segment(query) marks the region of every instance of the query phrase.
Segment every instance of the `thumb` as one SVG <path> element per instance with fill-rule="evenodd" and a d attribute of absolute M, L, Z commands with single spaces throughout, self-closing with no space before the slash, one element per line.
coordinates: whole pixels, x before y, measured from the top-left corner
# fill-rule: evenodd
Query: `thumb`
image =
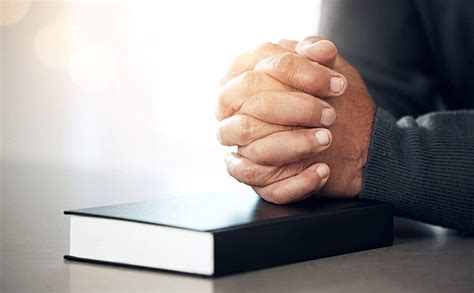
<path fill-rule="evenodd" d="M 321 37 L 315 36 L 311 36 L 298 43 L 295 49 L 297 53 L 303 55 L 310 60 L 318 63 L 330 68 L 334 66 L 338 53 L 337 49 L 334 43 Z"/>

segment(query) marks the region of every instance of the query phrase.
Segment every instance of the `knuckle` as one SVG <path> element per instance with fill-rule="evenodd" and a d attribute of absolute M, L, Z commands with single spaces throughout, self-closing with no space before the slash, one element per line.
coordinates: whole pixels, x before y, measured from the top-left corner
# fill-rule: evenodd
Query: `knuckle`
<path fill-rule="evenodd" d="M 261 143 L 257 143 L 257 144 L 250 145 L 250 147 L 248 150 L 249 155 L 257 164 L 264 165 L 270 164 L 271 159 L 265 145 Z"/>
<path fill-rule="evenodd" d="M 263 52 L 272 51 L 276 49 L 279 46 L 275 44 L 270 42 L 265 42 L 257 47 L 256 52 Z"/>
<path fill-rule="evenodd" d="M 273 112 L 278 102 L 277 98 L 273 95 L 271 91 L 258 92 L 242 104 L 241 110 L 245 113 L 263 120 L 259 115 L 272 113 L 277 114 Z"/>
<path fill-rule="evenodd" d="M 262 82 L 263 80 L 263 75 L 261 72 L 253 71 L 248 71 L 244 73 L 243 74 L 243 83 L 245 88 L 250 89 L 258 87 Z"/>
<path fill-rule="evenodd" d="M 300 160 L 300 161 L 293 163 L 289 164 L 285 166 L 286 170 L 285 171 L 291 176 L 297 175 L 304 171 L 307 168 L 308 164 L 307 160 Z"/>
<path fill-rule="evenodd" d="M 242 164 L 239 169 L 238 172 L 238 180 L 241 182 L 246 183 L 250 183 L 254 182 L 256 178 L 257 172 L 256 168 L 252 165 L 248 164 Z"/>
<path fill-rule="evenodd" d="M 288 52 L 282 54 L 277 56 L 274 61 L 273 66 L 274 70 L 278 71 L 279 72 L 286 73 L 291 72 L 295 65 L 297 60 L 295 54 Z"/>
<path fill-rule="evenodd" d="M 245 143 L 252 139 L 253 136 L 256 131 L 256 125 L 255 120 L 246 115 L 240 115 L 237 121 L 237 136 L 239 140 L 241 143 Z"/>

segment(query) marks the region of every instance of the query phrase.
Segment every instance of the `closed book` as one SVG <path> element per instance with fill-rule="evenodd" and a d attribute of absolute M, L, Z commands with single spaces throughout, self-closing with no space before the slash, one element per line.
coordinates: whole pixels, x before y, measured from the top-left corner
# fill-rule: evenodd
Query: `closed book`
<path fill-rule="evenodd" d="M 139 202 L 65 211 L 70 218 L 70 249 L 66 259 L 122 265 L 126 265 L 210 276 L 215 276 L 259 269 L 386 246 L 393 244 L 393 210 L 390 204 L 364 199 L 325 199 L 313 197 L 303 201 L 287 205 L 277 205 L 267 202 L 252 194 L 203 194 L 159 199 L 152 201 Z"/>

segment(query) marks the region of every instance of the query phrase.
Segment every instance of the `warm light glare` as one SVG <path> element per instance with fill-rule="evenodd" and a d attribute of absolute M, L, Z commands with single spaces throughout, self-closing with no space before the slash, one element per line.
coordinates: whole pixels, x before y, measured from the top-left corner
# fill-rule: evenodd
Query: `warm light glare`
<path fill-rule="evenodd" d="M 47 25 L 39 30 L 35 38 L 34 47 L 36 54 L 40 62 L 45 66 L 57 69 L 61 69 L 67 67 L 69 63 L 71 51 L 74 46 L 73 42 L 74 34 L 74 30 L 72 26 L 62 22 L 58 22 Z"/>
<path fill-rule="evenodd" d="M 118 58 L 114 49 L 103 45 L 89 45 L 82 47 L 76 48 L 71 58 L 69 69 L 71 78 L 78 87 L 86 91 L 94 91 L 106 89 L 113 81 L 117 75 L 118 63 Z"/>
<path fill-rule="evenodd" d="M 17 23 L 23 19 L 27 13 L 30 6 L 30 0 L 0 0 L 0 25 L 9 25 Z"/>
<path fill-rule="evenodd" d="M 272 1 L 268 0 L 228 0 L 224 1 L 204 0 L 142 1 L 123 0 L 115 1 L 32 1 L 28 11 L 26 2 L 19 2 L 2 12 L 2 23 L 23 20 L 16 25 L 2 27 L 8 37 L 9 48 L 5 63 L 5 70 L 8 74 L 5 105 L 10 109 L 4 121 L 10 121 L 6 127 L 11 139 L 5 140 L 4 155 L 10 158 L 41 160 L 80 169 L 149 174 L 160 178 L 160 191 L 172 193 L 226 190 L 245 187 L 235 182 L 226 172 L 222 157 L 229 150 L 219 145 L 215 135 L 218 122 L 214 116 L 220 80 L 235 56 L 266 42 L 284 38 L 297 40 L 316 33 L 319 14 L 319 0 Z"/>

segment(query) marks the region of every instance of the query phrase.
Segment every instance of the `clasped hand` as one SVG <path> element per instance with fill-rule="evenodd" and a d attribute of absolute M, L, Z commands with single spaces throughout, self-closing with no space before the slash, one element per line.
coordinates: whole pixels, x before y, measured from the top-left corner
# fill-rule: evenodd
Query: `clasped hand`
<path fill-rule="evenodd" d="M 221 83 L 222 87 L 216 112 L 216 116 L 220 123 L 217 136 L 219 141 L 225 146 L 238 146 L 237 152 L 226 154 L 226 164 L 228 173 L 239 181 L 251 186 L 265 200 L 279 204 L 301 200 L 315 194 L 332 197 L 355 197 L 361 192 L 363 177 L 363 169 L 366 165 L 375 112 L 375 106 L 364 82 L 356 70 L 339 55 L 335 44 L 319 37 L 310 37 L 300 42 L 283 40 L 276 44 L 267 43 L 236 58 Z"/>

